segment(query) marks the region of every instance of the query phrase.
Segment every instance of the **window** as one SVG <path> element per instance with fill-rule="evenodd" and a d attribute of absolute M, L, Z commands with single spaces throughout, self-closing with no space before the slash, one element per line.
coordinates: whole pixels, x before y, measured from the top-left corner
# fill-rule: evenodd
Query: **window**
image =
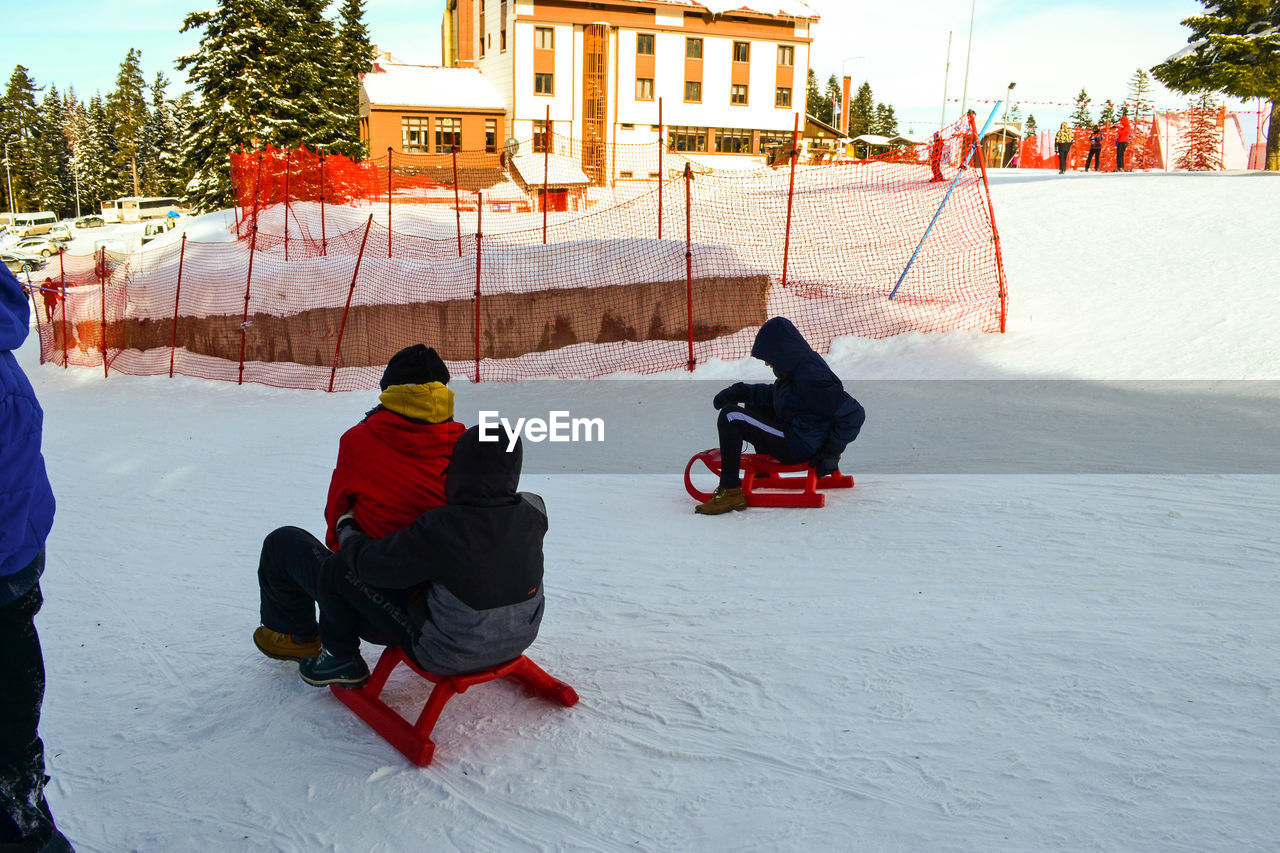
<path fill-rule="evenodd" d="M 684 102 L 699 103 L 702 101 L 702 87 L 700 81 L 685 81 Z"/>
<path fill-rule="evenodd" d="M 762 131 L 760 138 L 760 149 L 762 154 L 773 148 L 778 147 L 784 147 L 790 149 L 792 141 L 792 131 Z"/>
<path fill-rule="evenodd" d="M 534 45 L 536 49 L 554 49 L 554 29 L 547 27 L 537 27 L 535 30 L 535 38 Z"/>
<path fill-rule="evenodd" d="M 619 172 L 619 179 L 633 179 L 633 171 L 628 170 L 624 170 Z"/>
<path fill-rule="evenodd" d="M 703 127 L 670 126 L 668 130 L 668 150 L 686 152 L 706 152 L 706 145 L 708 129 Z"/>
<path fill-rule="evenodd" d="M 750 42 L 739 42 L 735 41 L 733 44 L 733 62 L 749 62 L 750 56 Z"/>
<path fill-rule="evenodd" d="M 775 98 L 775 107 L 782 108 L 789 108 L 791 105 L 791 95 L 792 91 L 790 88 L 780 87 L 776 89 Z"/>
<path fill-rule="evenodd" d="M 636 100 L 650 101 L 654 98 L 653 85 L 654 82 L 652 78 L 636 78 L 635 95 Z"/>
<path fill-rule="evenodd" d="M 637 55 L 646 55 L 650 56 L 654 55 L 654 34 L 646 33 L 638 33 L 636 42 L 637 46 L 636 51 Z"/>
<path fill-rule="evenodd" d="M 547 123 L 541 120 L 538 120 L 533 122 L 533 153 L 549 153 L 547 147 L 550 134 L 548 128 Z"/>
<path fill-rule="evenodd" d="M 698 38 L 690 37 L 686 39 L 686 58 L 699 59 L 703 58 L 703 38 Z"/>
<path fill-rule="evenodd" d="M 507 33 L 505 29 L 500 31 L 500 52 L 505 52 L 506 48 L 506 39 Z"/>
<path fill-rule="evenodd" d="M 405 153 L 429 153 L 428 145 L 429 119 L 421 117 L 407 117 L 402 117 L 402 141 L 401 150 Z"/>
<path fill-rule="evenodd" d="M 777 53 L 777 66 L 794 66 L 794 47 L 789 45 L 779 45 Z"/>
<path fill-rule="evenodd" d="M 448 153 L 455 149 L 461 147 L 461 119 L 456 117 L 438 117 L 436 121 L 435 138 L 435 147 L 436 153 Z"/>
<path fill-rule="evenodd" d="M 534 88 L 535 94 L 546 95 L 553 95 L 554 91 L 553 82 L 553 73 L 535 73 L 534 78 Z"/>
<path fill-rule="evenodd" d="M 489 118 L 485 120 L 485 151 L 488 153 L 496 153 L 497 127 L 497 120 L 493 118 Z"/>
<path fill-rule="evenodd" d="M 731 105 L 748 105 L 748 85 L 735 84 L 731 86 Z"/>
<path fill-rule="evenodd" d="M 501 0 L 500 9 L 500 51 L 505 52 L 506 48 L 507 24 L 507 0 Z"/>
<path fill-rule="evenodd" d="M 737 154 L 752 154 L 752 130 L 726 129 L 716 129 L 715 142 L 715 149 L 716 153 Z"/>

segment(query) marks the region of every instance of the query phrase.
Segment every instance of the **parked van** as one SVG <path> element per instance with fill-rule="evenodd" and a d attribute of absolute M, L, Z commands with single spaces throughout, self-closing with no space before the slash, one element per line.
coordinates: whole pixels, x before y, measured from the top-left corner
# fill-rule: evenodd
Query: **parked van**
<path fill-rule="evenodd" d="M 9 226 L 9 233 L 19 237 L 33 236 L 47 234 L 58 220 L 57 214 L 49 211 L 40 211 L 31 213 L 0 213 L 0 224 Z"/>

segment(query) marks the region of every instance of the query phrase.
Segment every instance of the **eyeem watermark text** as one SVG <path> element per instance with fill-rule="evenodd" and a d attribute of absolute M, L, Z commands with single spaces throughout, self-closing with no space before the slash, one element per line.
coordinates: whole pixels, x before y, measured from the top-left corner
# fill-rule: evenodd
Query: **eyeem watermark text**
<path fill-rule="evenodd" d="M 512 452 L 518 437 L 522 437 L 527 441 L 537 443 L 544 441 L 557 442 L 604 442 L 604 422 L 602 418 L 574 418 L 569 411 L 550 411 L 547 418 L 519 418 L 513 423 L 496 411 L 482 409 L 479 414 L 479 440 L 483 442 L 497 442 L 505 434 L 507 442 L 506 452 Z"/>

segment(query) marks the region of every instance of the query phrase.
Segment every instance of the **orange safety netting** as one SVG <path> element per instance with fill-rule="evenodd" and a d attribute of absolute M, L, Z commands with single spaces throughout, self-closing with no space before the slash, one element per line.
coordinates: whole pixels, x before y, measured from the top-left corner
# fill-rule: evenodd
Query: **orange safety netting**
<path fill-rule="evenodd" d="M 962 143 L 976 132 L 967 120 L 947 130 L 940 168 L 946 181 L 933 181 L 928 144 L 871 160 L 822 162 L 779 156 L 773 168 L 711 169 L 654 145 L 616 147 L 608 156 L 556 138 L 553 152 L 460 153 L 391 163 L 271 150 L 232 156 L 238 197 L 246 203 L 235 229 L 222 243 L 172 236 L 131 253 L 64 256 L 41 273 L 64 298 L 39 328 L 45 360 L 135 374 L 171 373 L 294 388 L 366 389 L 375 387 L 388 357 L 409 343 L 424 342 L 438 349 L 454 373 L 478 380 L 644 374 L 748 356 L 756 329 L 770 316 L 787 315 L 822 353 L 836 336 L 884 337 L 910 331 L 1004 331 L 1005 290 L 992 209 L 981 162 L 959 171 Z"/>

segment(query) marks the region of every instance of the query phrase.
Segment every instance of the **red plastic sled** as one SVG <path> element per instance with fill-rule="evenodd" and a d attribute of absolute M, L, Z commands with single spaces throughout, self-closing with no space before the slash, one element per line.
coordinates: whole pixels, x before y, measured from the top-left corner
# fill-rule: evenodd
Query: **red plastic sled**
<path fill-rule="evenodd" d="M 580 698 L 571 686 L 552 677 L 527 657 L 523 656 L 483 671 L 461 675 L 445 676 L 427 672 L 416 665 L 400 647 L 391 646 L 384 650 L 368 682 L 360 688 L 348 688 L 332 685 L 331 690 L 338 698 L 393 746 L 418 766 L 428 766 L 432 760 L 435 745 L 430 736 L 446 703 L 453 697 L 476 685 L 506 677 L 514 678 L 524 684 L 530 692 L 566 706 L 573 706 Z M 380 695 L 389 677 L 399 663 L 405 664 L 423 678 L 436 684 L 415 724 L 411 724 L 382 701 Z"/>
<path fill-rule="evenodd" d="M 745 454 L 741 455 L 742 489 L 748 506 L 761 507 L 824 507 L 826 496 L 819 490 L 854 487 L 853 476 L 838 472 L 819 478 L 810 463 L 784 464 L 766 454 Z M 700 461 L 718 478 L 722 470 L 720 449 L 716 448 L 696 453 L 686 466 L 684 480 L 687 492 L 700 503 L 710 500 L 715 492 L 699 490 L 692 482 L 691 473 L 695 463 Z M 797 473 L 801 476 L 784 476 Z"/>

